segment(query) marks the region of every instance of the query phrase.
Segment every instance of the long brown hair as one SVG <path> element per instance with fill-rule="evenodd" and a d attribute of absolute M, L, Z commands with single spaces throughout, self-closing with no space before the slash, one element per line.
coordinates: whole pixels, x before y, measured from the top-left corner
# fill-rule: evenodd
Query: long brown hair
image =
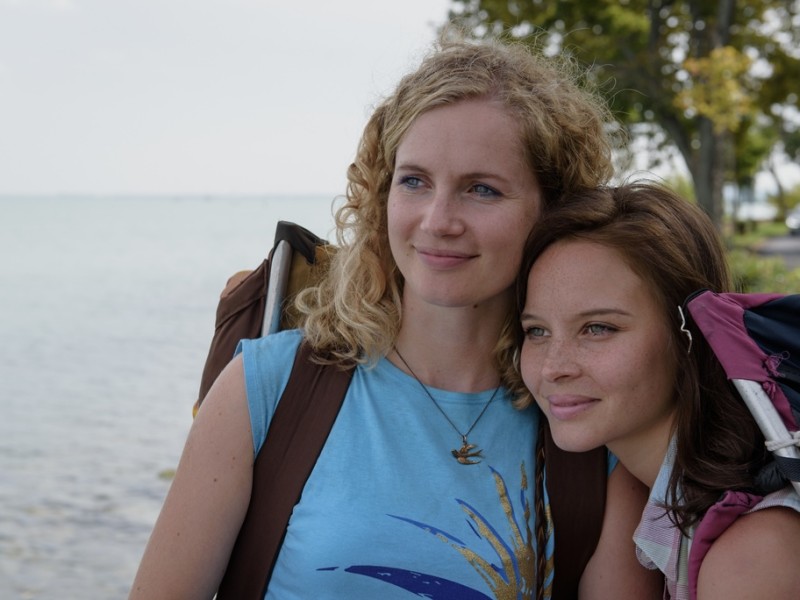
<path fill-rule="evenodd" d="M 724 249 L 715 226 L 702 210 L 665 187 L 651 182 L 641 182 L 621 186 L 586 190 L 565 198 L 536 224 L 526 245 L 518 286 L 518 306 L 524 306 L 528 275 L 533 264 L 546 248 L 558 240 L 569 239 L 587 240 L 614 249 L 622 255 L 632 270 L 649 285 L 658 301 L 671 334 L 665 358 L 677 365 L 674 392 L 676 403 L 675 435 L 677 447 L 677 456 L 669 484 L 668 509 L 674 521 L 685 533 L 727 489 L 754 489 L 754 478 L 767 459 L 763 437 L 750 414 L 727 380 L 724 371 L 700 332 L 690 324 L 693 340 L 690 352 L 687 339 L 681 329 L 681 317 L 678 309 L 691 294 L 701 289 L 730 292 L 732 284 Z M 518 330 L 518 343 L 522 342 L 522 331 Z"/>

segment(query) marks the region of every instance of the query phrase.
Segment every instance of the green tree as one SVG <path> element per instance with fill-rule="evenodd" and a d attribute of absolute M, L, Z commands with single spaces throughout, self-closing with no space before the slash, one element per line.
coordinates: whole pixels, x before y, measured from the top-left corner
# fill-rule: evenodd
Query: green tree
<path fill-rule="evenodd" d="M 591 75 L 608 94 L 612 108 L 633 136 L 646 136 L 652 148 L 674 148 L 683 159 L 694 185 L 697 200 L 719 225 L 722 215 L 722 191 L 726 178 L 735 181 L 750 178 L 775 148 L 774 141 L 785 139 L 794 127 L 798 104 L 797 84 L 800 72 L 800 0 L 675 0 L 454 0 L 450 18 L 475 37 L 511 35 L 538 45 L 546 52 L 570 54 L 583 64 L 591 65 Z M 761 143 L 758 149 L 748 146 L 748 140 Z"/>

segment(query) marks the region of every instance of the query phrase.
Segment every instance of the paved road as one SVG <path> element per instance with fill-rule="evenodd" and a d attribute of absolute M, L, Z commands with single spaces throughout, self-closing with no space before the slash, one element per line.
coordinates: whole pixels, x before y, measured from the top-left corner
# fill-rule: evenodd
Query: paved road
<path fill-rule="evenodd" d="M 775 256 L 782 257 L 789 269 L 796 269 L 800 268 L 800 235 L 787 235 L 767 239 L 759 250 L 759 253 L 766 256 Z"/>

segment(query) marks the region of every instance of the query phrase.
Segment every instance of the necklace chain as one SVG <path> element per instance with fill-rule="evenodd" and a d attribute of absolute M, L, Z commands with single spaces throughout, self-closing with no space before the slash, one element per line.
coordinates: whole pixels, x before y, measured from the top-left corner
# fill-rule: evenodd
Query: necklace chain
<path fill-rule="evenodd" d="M 419 384 L 435 406 L 461 438 L 462 442 L 462 446 L 460 450 L 453 449 L 451 452 L 458 462 L 462 464 L 475 464 L 481 461 L 474 459 L 483 458 L 482 451 L 474 445 L 469 443 L 467 438 L 485 413 L 490 405 L 494 400 L 502 385 L 502 383 L 496 388 L 491 396 L 484 406 L 480 413 L 465 433 L 461 432 L 434 397 L 425 385 L 415 373 L 399 351 L 395 345 L 394 350 L 397 355 L 413 377 Z"/>

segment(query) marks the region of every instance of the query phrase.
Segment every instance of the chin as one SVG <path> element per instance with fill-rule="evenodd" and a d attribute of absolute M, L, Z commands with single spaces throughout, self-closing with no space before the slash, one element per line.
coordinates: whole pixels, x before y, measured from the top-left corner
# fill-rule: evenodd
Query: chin
<path fill-rule="evenodd" d="M 551 431 L 554 442 L 561 449 L 570 452 L 584 452 L 592 450 L 603 445 L 603 443 L 598 441 L 587 435 L 581 435 L 580 432 L 572 431 L 564 431 L 564 428 L 558 426 L 554 427 L 551 422 Z"/>

